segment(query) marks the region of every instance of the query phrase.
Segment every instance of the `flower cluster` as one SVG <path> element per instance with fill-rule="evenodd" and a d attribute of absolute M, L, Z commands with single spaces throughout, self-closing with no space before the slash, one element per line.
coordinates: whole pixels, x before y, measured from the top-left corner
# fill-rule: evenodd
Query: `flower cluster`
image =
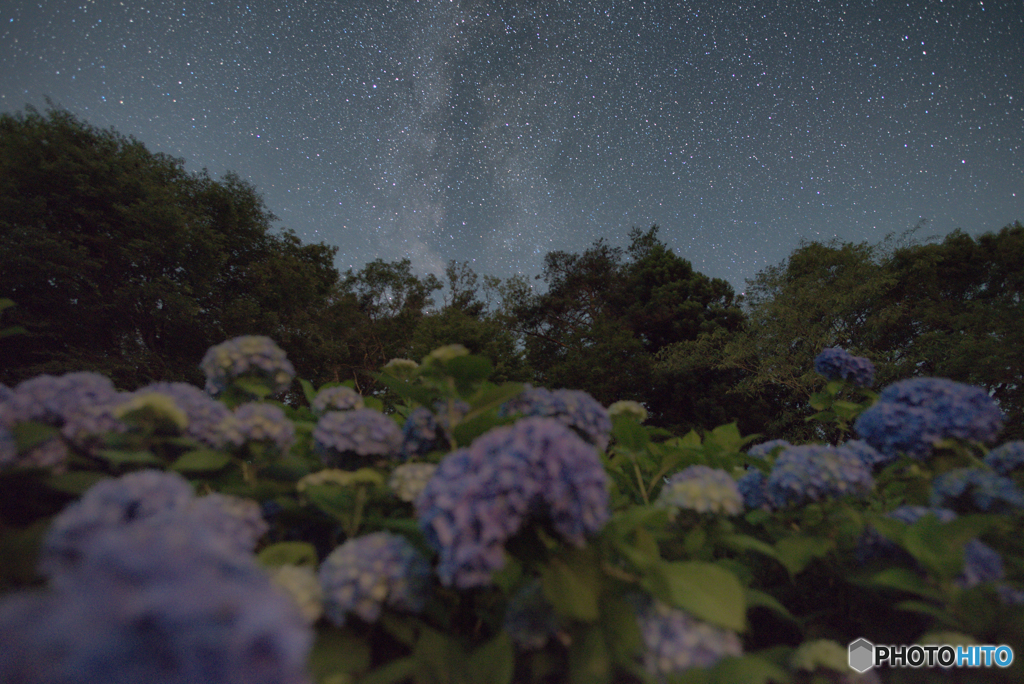
<path fill-rule="evenodd" d="M 990 471 L 973 468 L 961 468 L 947 472 L 932 481 L 931 506 L 945 506 L 965 512 L 976 508 L 985 511 L 1004 513 L 1010 512 L 1015 508 L 1024 508 L 1024 494 L 1011 479 Z"/>
<path fill-rule="evenodd" d="M 748 472 L 736 482 L 737 488 L 742 497 L 744 507 L 751 510 L 760 509 L 770 509 L 770 504 L 767 491 L 767 480 L 764 474 L 758 470 L 752 470 Z"/>
<path fill-rule="evenodd" d="M 904 453 L 915 458 L 923 458 L 930 454 L 936 442 L 949 438 L 978 441 L 988 443 L 995 439 L 1003 425 L 1003 416 L 993 400 L 983 389 L 939 378 L 915 378 L 894 383 L 882 391 L 876 404 L 858 416 L 854 426 L 859 436 L 880 452 L 892 458 Z"/>
<path fill-rule="evenodd" d="M 656 599 L 631 597 L 638 606 L 637 611 L 639 627 L 645 647 L 643 662 L 647 671 L 663 682 L 666 676 L 676 675 L 692 668 L 708 668 L 727 656 L 738 656 L 742 654 L 742 647 L 738 636 L 733 632 L 699 621 L 683 611 L 672 607 Z"/>
<path fill-rule="evenodd" d="M 550 638 L 560 632 L 565 626 L 544 595 L 540 581 L 534 580 L 517 591 L 511 598 L 506 609 L 503 623 L 504 629 L 509 636 L 521 649 L 538 649 L 544 647 Z"/>
<path fill-rule="evenodd" d="M 788 447 L 776 460 L 766 483 L 769 500 L 775 509 L 793 504 L 843 496 L 849 494 L 865 494 L 873 488 L 873 482 L 870 471 L 858 457 L 846 451 L 827 446 L 807 445 Z"/>
<path fill-rule="evenodd" d="M 402 433 L 394 421 L 379 411 L 364 408 L 344 412 L 330 411 L 322 416 L 313 430 L 314 446 L 323 463 L 328 466 L 348 469 L 360 467 L 373 458 L 394 458 L 402 448 Z"/>
<path fill-rule="evenodd" d="M 290 599 L 276 588 L 251 555 L 229 545 L 219 531 L 207 528 L 189 512 L 191 489 L 179 476 L 153 471 L 144 471 L 99 483 L 56 518 L 44 545 L 43 569 L 53 580 L 48 592 L 9 597 L 0 604 L 0 681 L 187 682 L 291 684 L 305 681 L 306 659 L 313 635 Z"/>
<path fill-rule="evenodd" d="M 216 430 L 223 444 L 239 447 L 251 442 L 272 446 L 282 453 L 287 452 L 295 438 L 294 424 L 288 419 L 281 408 L 272 404 L 250 402 L 241 405 L 229 416 L 218 425 Z"/>
<path fill-rule="evenodd" d="M 842 379 L 848 380 L 857 387 L 869 387 L 874 381 L 875 368 L 872 362 L 867 358 L 853 356 L 844 350 L 837 348 L 826 348 L 814 359 L 814 367 L 816 372 L 830 380 Z"/>
<path fill-rule="evenodd" d="M 158 382 L 146 386 L 137 391 L 141 393 L 157 393 L 171 398 L 179 409 L 184 412 L 187 422 L 185 430 L 186 435 L 208 446 L 217 447 L 223 446 L 224 435 L 217 427 L 231 415 L 230 410 L 220 402 L 213 399 L 204 391 L 190 384 L 179 382 Z"/>
<path fill-rule="evenodd" d="M 1008 475 L 1015 470 L 1020 469 L 1024 464 L 1024 441 L 1012 441 L 1003 444 L 991 450 L 984 458 L 984 463 L 1001 475 Z"/>
<path fill-rule="evenodd" d="M 382 368 L 382 372 L 401 379 L 408 379 L 419 367 L 418 363 L 409 359 L 399 358 L 394 358 L 387 362 Z"/>
<path fill-rule="evenodd" d="M 438 465 L 429 463 L 408 463 L 397 466 L 392 472 L 388 484 L 389 488 L 394 492 L 399 499 L 408 502 L 413 502 L 418 498 L 437 469 Z"/>
<path fill-rule="evenodd" d="M 218 493 L 213 493 L 190 501 L 188 512 L 190 519 L 219 535 L 240 551 L 249 552 L 254 550 L 259 540 L 268 530 L 269 526 L 262 516 L 260 505 L 255 500 Z"/>
<path fill-rule="evenodd" d="M 367 622 L 374 622 L 379 618 L 383 604 L 402 611 L 418 612 L 422 609 L 428 595 L 430 583 L 430 564 L 404 537 L 386 532 L 378 532 L 348 540 L 330 553 L 320 566 L 319 577 L 323 592 L 327 617 L 339 626 L 344 625 L 349 614 L 353 613 Z"/>
<path fill-rule="evenodd" d="M 315 415 L 321 415 L 328 411 L 345 411 L 364 408 L 364 401 L 362 396 L 353 389 L 346 386 L 334 386 L 319 390 L 311 403 L 312 409 Z"/>
<path fill-rule="evenodd" d="M 529 517 L 536 515 L 549 521 L 555 532 L 571 543 L 582 547 L 585 543 L 585 535 L 599 532 L 608 518 L 607 476 L 595 449 L 554 419 L 526 418 L 510 426 L 496 428 L 481 436 L 467 448 L 453 452 L 444 459 L 416 503 L 419 524 L 428 542 L 440 555 L 438 573 L 443 583 L 463 588 L 488 584 L 492 571 L 504 566 L 504 542 L 519 530 Z"/>
<path fill-rule="evenodd" d="M 528 386 L 518 397 L 504 404 L 501 411 L 504 416 L 519 413 L 526 417 L 543 417 L 552 418 L 571 428 L 581 436 L 602 451 L 607 448 L 611 429 L 611 420 L 607 410 L 587 393 L 579 390 L 562 389 L 551 391 L 544 388 L 533 388 Z"/>
<path fill-rule="evenodd" d="M 271 580 L 279 587 L 283 589 L 295 602 L 303 616 L 309 624 L 315 623 L 323 613 L 323 591 L 316 573 L 311 567 L 292 565 L 284 565 L 270 569 Z"/>
<path fill-rule="evenodd" d="M 784 449 L 793 446 L 789 441 L 782 439 L 777 439 L 764 442 L 750 447 L 747 453 L 750 457 L 762 459 L 767 459 L 775 449 Z"/>
<path fill-rule="evenodd" d="M 272 394 L 287 390 L 295 375 L 295 370 L 284 351 L 267 336 L 240 336 L 211 347 L 205 354 L 200 366 L 206 376 L 206 390 L 213 395 L 217 395 L 226 390 L 233 379 L 244 377 L 253 377 L 268 382 Z"/>
<path fill-rule="evenodd" d="M 648 418 L 648 412 L 646 408 L 638 402 L 630 400 L 623 400 L 612 403 L 608 408 L 609 417 L 613 418 L 619 415 L 630 416 L 642 423 Z"/>
<path fill-rule="evenodd" d="M 655 504 L 659 506 L 675 509 L 688 509 L 703 513 L 720 513 L 735 515 L 742 512 L 744 498 L 735 481 L 726 471 L 702 465 L 693 465 L 671 476 L 663 487 Z"/>
<path fill-rule="evenodd" d="M 400 451 L 404 458 L 410 458 L 424 454 L 444 446 L 444 436 L 432 411 L 424 407 L 418 407 L 410 412 L 402 428 L 402 442 Z"/>
<path fill-rule="evenodd" d="M 869 444 L 861 440 L 850 440 L 836 447 L 838 449 L 853 454 L 867 466 L 869 470 L 873 470 L 877 466 L 886 464 L 894 460 L 893 457 L 889 456 L 878 451 Z"/>

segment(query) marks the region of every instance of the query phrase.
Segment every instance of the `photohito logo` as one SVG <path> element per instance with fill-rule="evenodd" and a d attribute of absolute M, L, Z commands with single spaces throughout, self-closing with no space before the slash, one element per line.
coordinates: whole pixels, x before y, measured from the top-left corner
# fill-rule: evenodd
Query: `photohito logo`
<path fill-rule="evenodd" d="M 859 638 L 849 644 L 848 663 L 853 670 L 862 673 L 873 667 L 884 665 L 891 667 L 990 667 L 995 666 L 1005 668 L 1012 664 L 1014 657 L 1013 649 L 1005 645 L 996 646 L 992 645 L 875 645 L 863 638 Z"/>

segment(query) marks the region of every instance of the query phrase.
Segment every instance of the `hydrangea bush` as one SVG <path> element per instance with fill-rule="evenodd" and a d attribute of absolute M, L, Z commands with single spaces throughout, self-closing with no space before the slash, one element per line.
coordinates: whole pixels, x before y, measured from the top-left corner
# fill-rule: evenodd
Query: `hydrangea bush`
<path fill-rule="evenodd" d="M 1003 416 L 984 390 L 936 378 L 913 378 L 872 393 L 873 364 L 838 349 L 825 349 L 814 363 L 828 384 L 811 398 L 809 416 L 834 443 L 801 444 L 739 433 L 734 424 L 680 435 L 645 425 L 646 410 L 631 401 L 606 408 L 582 391 L 489 383 L 490 363 L 452 344 L 416 362 L 394 359 L 378 375 L 391 404 L 336 383 L 318 389 L 300 379 L 307 405 L 291 406 L 270 400 L 295 379 L 288 357 L 270 338 L 249 335 L 212 347 L 202 361 L 207 390 L 181 383 L 156 383 L 127 394 L 91 372 L 39 377 L 0 391 L 0 581 L 0 682 L 285 682 L 289 684 L 430 681 L 517 683 L 830 682 L 1022 681 L 1022 668 L 853 672 L 845 667 L 846 644 L 862 636 L 875 643 L 1005 643 L 1024 654 L 1023 443 L 998 443 Z"/>

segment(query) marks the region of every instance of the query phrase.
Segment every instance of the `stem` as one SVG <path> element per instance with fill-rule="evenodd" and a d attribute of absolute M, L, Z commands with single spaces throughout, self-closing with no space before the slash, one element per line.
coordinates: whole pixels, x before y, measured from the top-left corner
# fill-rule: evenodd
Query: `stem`
<path fill-rule="evenodd" d="M 644 484 L 642 476 L 639 468 L 637 463 L 634 458 L 633 462 L 634 468 L 638 483 L 639 489 L 643 499 L 645 505 L 649 505 L 649 499 L 646 488 Z"/>
<path fill-rule="evenodd" d="M 363 512 L 364 507 L 367 497 L 366 495 L 367 489 L 364 485 L 357 488 L 356 499 L 352 517 L 350 524 L 346 530 L 347 537 L 351 538 L 355 536 L 362 522 Z"/>

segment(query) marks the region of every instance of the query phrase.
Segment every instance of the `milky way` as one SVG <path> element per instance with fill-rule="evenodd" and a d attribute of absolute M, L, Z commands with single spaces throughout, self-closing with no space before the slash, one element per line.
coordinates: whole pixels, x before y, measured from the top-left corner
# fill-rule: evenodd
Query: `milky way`
<path fill-rule="evenodd" d="M 254 183 L 284 227 L 293 228 L 304 241 L 337 244 L 339 269 L 409 257 L 418 273 L 440 272 L 448 259 L 471 260 L 477 273 L 536 275 L 550 250 L 581 251 L 599 238 L 625 246 L 630 227 L 662 226 L 661 238 L 707 275 L 728 279 L 739 289 L 760 269 L 783 260 L 802 240 L 876 241 L 927 220 L 920 238 L 961 228 L 974 235 L 1024 218 L 1024 10 L 1020 2 L 564 2 L 376 1 L 360 2 L 63 2 L 5 2 L 0 13 L 0 109 L 10 113 L 51 99 L 93 125 L 115 129 L 216 175 L 232 169 Z"/>

